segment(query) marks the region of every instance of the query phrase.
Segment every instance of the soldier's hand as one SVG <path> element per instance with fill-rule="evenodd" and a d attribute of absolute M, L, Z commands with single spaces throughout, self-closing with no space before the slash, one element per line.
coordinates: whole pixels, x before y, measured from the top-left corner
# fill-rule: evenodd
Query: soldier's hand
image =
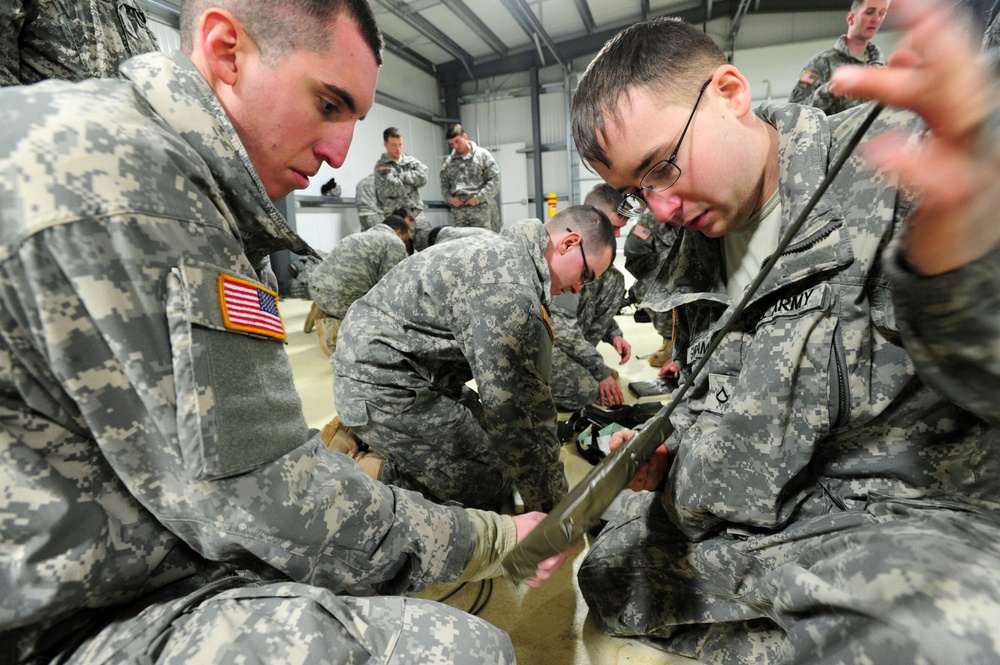
<path fill-rule="evenodd" d="M 679 375 L 680 368 L 676 362 L 672 359 L 666 361 L 659 371 L 658 376 L 665 379 L 676 379 Z"/>
<path fill-rule="evenodd" d="M 449 199 L 449 204 L 453 207 L 460 207 L 464 205 L 464 203 L 459 197 L 455 196 L 451 196 Z"/>
<path fill-rule="evenodd" d="M 624 403 L 624 397 L 614 377 L 609 375 L 607 378 L 599 382 L 598 386 L 599 390 L 599 396 L 600 404 L 607 406 L 622 404 Z"/>
<path fill-rule="evenodd" d="M 631 358 L 631 345 L 621 336 L 616 336 L 612 342 L 615 349 L 621 358 L 620 365 L 624 364 Z"/>
<path fill-rule="evenodd" d="M 981 135 L 988 113 L 999 113 L 988 73 L 965 29 L 968 19 L 937 0 L 900 0 L 892 4 L 892 16 L 905 27 L 904 46 L 892 55 L 886 68 L 839 67 L 832 78 L 833 89 L 918 112 L 931 131 L 923 140 L 910 140 L 898 135 L 883 135 L 872 141 L 864 154 L 874 165 L 898 176 L 902 183 L 920 195 L 920 205 L 907 224 L 905 255 L 910 266 L 919 274 L 932 275 L 946 272 L 981 258 L 1000 242 L 1000 230 L 995 213 L 1000 201 L 1000 164 L 987 153 L 996 149 L 996 136 L 990 149 Z"/>
<path fill-rule="evenodd" d="M 651 457 L 641 466 L 639 470 L 626 487 L 634 491 L 653 490 L 658 488 L 666 474 L 668 457 L 666 447 L 662 445 L 656 449 Z M 628 430 L 614 433 L 609 442 L 609 448 L 614 451 L 637 434 L 636 430 Z"/>
<path fill-rule="evenodd" d="M 471 206 L 478 206 L 479 202 L 477 198 L 475 197 L 471 197 L 466 201 L 466 205 Z"/>
<path fill-rule="evenodd" d="M 549 558 L 538 564 L 535 575 L 525 580 L 524 584 L 531 587 L 540 587 L 566 560 L 571 550 L 566 550 L 560 554 Z M 547 516 L 543 512 L 530 512 L 520 515 L 513 516 L 517 534 L 518 543 L 540 522 Z"/>

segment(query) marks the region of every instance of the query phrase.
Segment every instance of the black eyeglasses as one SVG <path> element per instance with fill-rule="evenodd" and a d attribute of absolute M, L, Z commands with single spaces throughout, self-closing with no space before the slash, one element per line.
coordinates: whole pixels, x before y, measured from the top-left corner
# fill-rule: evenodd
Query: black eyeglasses
<path fill-rule="evenodd" d="M 583 271 L 581 275 L 581 281 L 584 286 L 591 283 L 596 279 L 596 275 L 591 270 L 587 261 L 587 260 L 583 245 L 583 239 L 581 235 L 578 245 L 580 249 L 583 262 Z M 574 231 L 567 227 L 567 232 L 573 233 Z"/>
<path fill-rule="evenodd" d="M 650 168 L 640 181 L 638 189 L 633 192 L 626 194 L 616 211 L 621 215 L 628 218 L 635 218 L 642 214 L 648 206 L 640 192 L 644 191 L 657 192 L 666 190 L 673 186 L 682 174 L 681 170 L 675 163 L 681 144 L 691 123 L 700 101 L 712 78 L 708 78 L 701 87 L 694 106 L 675 147 L 671 155 L 666 159 L 659 162 Z"/>

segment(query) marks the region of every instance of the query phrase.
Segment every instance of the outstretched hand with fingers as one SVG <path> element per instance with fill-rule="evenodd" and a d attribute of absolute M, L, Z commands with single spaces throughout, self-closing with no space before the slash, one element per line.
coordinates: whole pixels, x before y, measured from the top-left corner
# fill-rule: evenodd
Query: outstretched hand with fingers
<path fill-rule="evenodd" d="M 906 187 L 919 194 L 921 205 L 909 221 L 904 255 L 913 270 L 922 275 L 941 274 L 981 258 L 1000 242 L 1000 226 L 988 211 L 1000 207 L 1000 156 L 998 152 L 998 123 L 987 119 L 1000 113 L 996 83 L 969 34 L 967 16 L 950 8 L 938 0 L 899 0 L 893 3 L 893 14 L 906 29 L 904 45 L 890 57 L 887 68 L 840 67 L 833 75 L 832 86 L 836 93 L 877 100 L 884 104 L 913 110 L 925 120 L 930 133 L 918 140 L 888 134 L 873 141 L 863 155 L 877 167 L 895 174 Z"/>

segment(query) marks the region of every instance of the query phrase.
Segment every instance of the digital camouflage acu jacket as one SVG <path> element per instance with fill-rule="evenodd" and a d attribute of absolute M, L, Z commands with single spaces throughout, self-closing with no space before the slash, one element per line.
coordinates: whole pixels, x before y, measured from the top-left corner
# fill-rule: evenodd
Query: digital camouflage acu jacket
<path fill-rule="evenodd" d="M 845 64 L 859 64 L 884 65 L 885 61 L 879 48 L 871 42 L 866 46 L 867 61 L 859 58 L 850 53 L 846 40 L 846 35 L 842 35 L 832 48 L 824 50 L 813 57 L 805 66 L 796 85 L 789 97 L 790 102 L 799 103 L 819 108 L 830 116 L 863 103 L 863 100 L 834 95 L 830 92 L 829 84 L 833 71 Z"/>
<path fill-rule="evenodd" d="M 323 311 L 334 318 L 343 319 L 351 304 L 366 293 L 394 266 L 407 257 L 406 246 L 393 229 L 385 224 L 379 223 L 367 231 L 345 236 L 310 274 L 309 295 Z"/>
<path fill-rule="evenodd" d="M 474 378 L 483 412 L 481 423 L 510 472 L 528 507 L 550 506 L 566 492 L 566 481 L 559 455 L 560 443 L 556 435 L 556 412 L 548 385 L 551 369 L 551 332 L 544 309 L 550 297 L 551 279 L 544 252 L 550 238 L 540 222 L 529 219 L 501 235 L 486 233 L 437 244 L 397 265 L 380 283 L 354 304 L 340 330 L 340 342 L 331 362 L 335 374 L 391 391 L 402 408 L 420 404 L 439 395 L 457 396 L 465 383 Z M 354 427 L 369 422 L 365 402 L 337 404 L 343 423 Z"/>
<path fill-rule="evenodd" d="M 928 384 L 942 385 L 947 374 L 928 360 L 926 376 L 918 371 L 913 358 L 956 352 L 943 340 L 941 346 L 902 335 L 884 257 L 909 211 L 908 201 L 886 177 L 867 170 L 857 155 L 851 157 L 697 380 L 697 384 L 671 419 L 677 430 L 668 442 L 672 462 L 664 497 L 671 519 L 694 540 L 723 527 L 779 529 L 797 516 L 853 507 L 877 497 L 946 497 L 950 500 L 996 507 L 1000 485 L 996 403 L 986 407 L 977 386 L 996 384 L 996 374 L 955 367 L 969 379 L 968 391 L 953 384 L 946 396 Z M 678 323 L 674 350 L 686 373 L 702 355 L 714 330 L 729 316 L 730 297 L 716 289 L 721 263 L 720 242 L 685 230 L 676 259 L 646 295 L 645 304 L 661 312 L 677 307 Z M 871 107 L 867 106 L 831 118 L 814 109 L 793 105 L 764 105 L 757 113 L 778 129 L 783 228 L 795 218 L 821 180 L 825 170 Z M 908 113 L 886 110 L 867 134 L 871 137 L 890 129 L 920 132 L 918 121 Z M 997 358 L 995 337 L 978 340 L 978 348 L 990 343 Z M 910 325 L 919 326 L 922 316 L 910 314 Z M 908 307 L 921 311 L 910 293 Z"/>
<path fill-rule="evenodd" d="M 0 5 L 0 24 L 4 31 L 0 36 L 0 86 L 29 84 L 48 79 L 79 81 L 89 78 L 114 78 L 118 76 L 118 65 L 132 56 L 157 50 L 157 41 L 147 26 L 145 16 L 134 0 L 91 0 L 87 2 L 60 0 L 4 0 Z"/>
<path fill-rule="evenodd" d="M 238 565 L 270 579 L 293 579 L 337 590 L 364 583 L 399 592 L 459 576 L 472 554 L 472 526 L 464 511 L 433 505 L 414 495 L 371 481 L 353 461 L 327 450 L 305 421 L 282 341 L 283 329 L 273 297 L 261 280 L 268 254 L 280 248 L 309 253 L 268 199 L 233 128 L 207 83 L 185 56 L 154 53 L 135 58 L 121 67 L 127 81 L 50 82 L 0 91 L 0 285 L 0 472 L 5 490 L 0 496 L 0 643 L 24 656 L 56 639 L 44 631 L 59 622 L 59 640 L 95 619 L 100 608 L 139 599 L 173 582 Z"/>
<path fill-rule="evenodd" d="M 422 212 L 425 206 L 420 197 L 419 189 L 427 183 L 427 166 L 412 156 L 403 154 L 398 162 L 391 159 L 384 152 L 374 167 L 376 196 L 383 210 L 389 213 L 404 205 L 415 219 Z"/>

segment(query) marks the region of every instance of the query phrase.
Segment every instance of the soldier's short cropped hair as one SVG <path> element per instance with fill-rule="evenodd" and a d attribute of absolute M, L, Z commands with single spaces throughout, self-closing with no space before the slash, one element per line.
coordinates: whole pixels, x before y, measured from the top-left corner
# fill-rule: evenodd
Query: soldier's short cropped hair
<path fill-rule="evenodd" d="M 550 234 L 562 233 L 568 230 L 579 233 L 588 249 L 588 254 L 592 251 L 597 255 L 602 255 L 606 249 L 610 248 L 613 252 L 616 247 L 616 239 L 614 233 L 614 228 L 606 214 L 600 210 L 590 205 L 573 205 L 558 212 L 545 223 L 545 227 Z"/>
<path fill-rule="evenodd" d="M 399 129 L 395 127 L 389 127 L 384 130 L 383 135 L 383 139 L 384 143 L 388 141 L 390 137 L 397 138 L 401 138 L 402 135 Z"/>
<path fill-rule="evenodd" d="M 466 133 L 461 124 L 457 123 L 452 123 L 447 126 L 445 136 L 446 140 L 450 140 L 456 137 Z"/>
<path fill-rule="evenodd" d="M 405 219 L 396 215 L 388 215 L 381 223 L 390 227 L 398 233 L 404 233 L 409 234 L 410 228 Z"/>
<path fill-rule="evenodd" d="M 584 204 L 594 206 L 606 210 L 616 210 L 624 197 L 623 194 L 607 183 L 599 183 L 592 188 L 585 197 Z"/>
<path fill-rule="evenodd" d="M 432 228 L 428 234 L 427 239 L 427 243 L 428 247 L 435 245 L 437 242 L 438 237 L 443 226 L 437 226 Z"/>
<path fill-rule="evenodd" d="M 710 37 L 702 31 L 676 18 L 663 17 L 636 24 L 622 31 L 608 41 L 588 66 L 573 95 L 571 111 L 571 127 L 578 151 L 584 160 L 610 166 L 606 152 L 598 142 L 597 135 L 606 132 L 605 122 L 610 119 L 617 123 L 621 121 L 621 105 L 634 86 L 644 87 L 665 103 L 694 102 L 701 86 L 716 68 L 727 63 L 726 57 Z"/>
<path fill-rule="evenodd" d="M 412 220 L 412 214 L 406 206 L 401 206 L 392 211 L 391 215 L 397 216 L 404 219 L 411 218 Z"/>
<path fill-rule="evenodd" d="M 304 50 L 320 53 L 330 47 L 329 23 L 339 15 L 346 15 L 357 25 L 364 40 L 373 54 L 378 65 L 382 65 L 383 39 L 367 0 L 183 0 L 180 15 L 181 48 L 188 56 L 193 53 L 198 25 L 201 16 L 209 8 L 220 8 L 230 11 L 257 45 L 265 62 L 274 65 L 295 50 Z"/>

